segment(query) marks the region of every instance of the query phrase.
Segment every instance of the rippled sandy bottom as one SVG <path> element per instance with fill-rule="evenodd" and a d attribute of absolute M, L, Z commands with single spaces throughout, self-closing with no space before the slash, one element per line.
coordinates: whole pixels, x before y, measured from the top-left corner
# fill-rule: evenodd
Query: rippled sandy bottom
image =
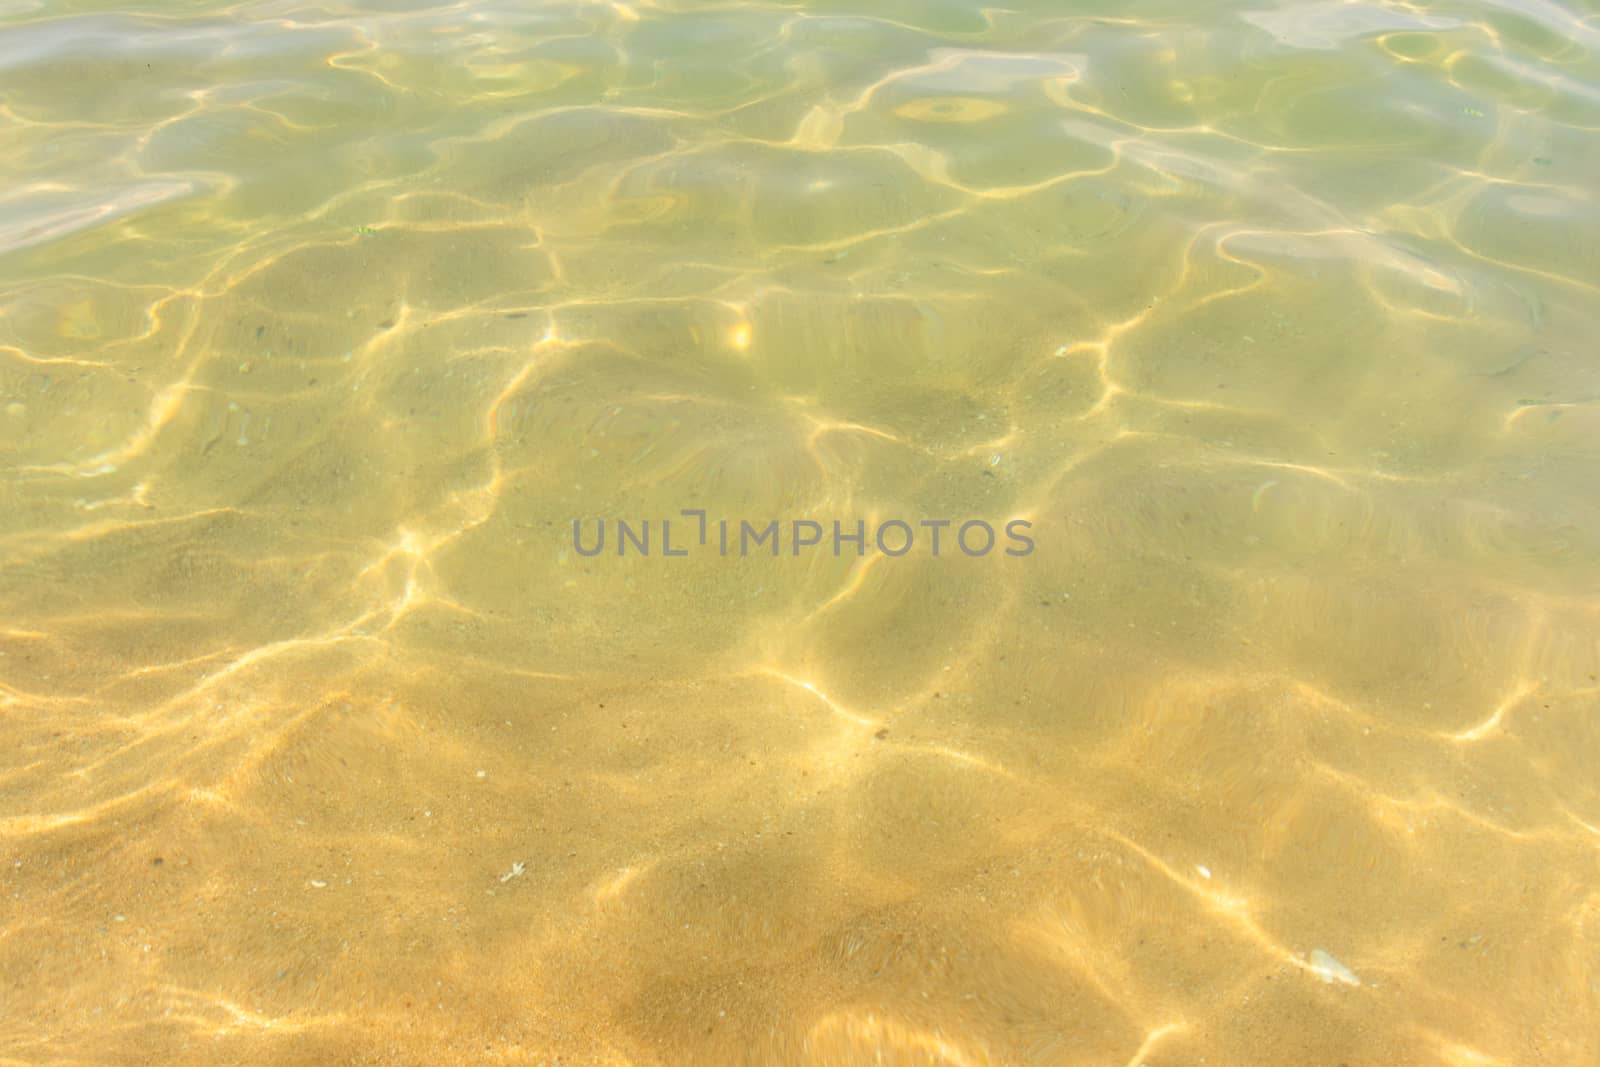
<path fill-rule="evenodd" d="M 1573 1065 L 1600 1062 L 1600 375 L 1594 356 L 1600 28 L 1576 6 L 1518 3 L 982 11 L 971 4 L 455 7 L 384 12 L 268 5 L 133 16 L 9 8 L 0 22 L 8 190 L 0 201 L 0 1060 L 8 1064 L 1121 1065 Z M 766 556 L 580 554 L 571 523 L 680 517 L 685 507 L 736 520 L 1032 522 L 1032 555 Z"/>
<path fill-rule="evenodd" d="M 971 646 L 919 663 L 929 682 L 908 699 L 847 705 L 763 672 L 655 684 L 551 681 L 454 657 L 365 646 L 285 650 L 202 686 L 162 713 L 118 721 L 59 708 L 31 729 L 32 755 L 123 795 L 51 823 L 12 818 L 6 947 L 13 1057 L 101 1062 L 667 1062 L 928 1063 L 1465 1062 L 1492 1049 L 1506 1062 L 1581 1062 L 1591 1053 L 1597 955 L 1593 828 L 1576 814 L 1593 795 L 1573 743 L 1592 737 L 1592 698 L 1543 696 L 1517 705 L 1504 727 L 1448 713 L 1337 699 L 1243 649 L 1227 670 L 1184 665 L 1185 641 L 1085 633 L 1108 610 L 1013 602 Z M 1320 946 L 1359 976 L 1360 987 L 1324 982 L 1301 958 Z M 1113 609 L 1121 630 L 1157 629 L 1160 612 Z"/>

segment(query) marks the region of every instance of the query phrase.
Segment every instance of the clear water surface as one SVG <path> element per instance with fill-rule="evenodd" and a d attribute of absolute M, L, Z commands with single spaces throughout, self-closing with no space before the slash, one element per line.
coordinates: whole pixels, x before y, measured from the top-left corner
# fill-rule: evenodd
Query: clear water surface
<path fill-rule="evenodd" d="M 1107 2 L 411 3 L 9 1 L 0 5 L 0 1050 L 5 1064 L 272 1064 L 1571 1065 L 1600 1063 L 1600 19 L 1592 0 Z M 780 549 L 720 550 L 720 522 L 779 523 Z M 617 524 L 650 521 L 650 551 L 616 552 Z"/>

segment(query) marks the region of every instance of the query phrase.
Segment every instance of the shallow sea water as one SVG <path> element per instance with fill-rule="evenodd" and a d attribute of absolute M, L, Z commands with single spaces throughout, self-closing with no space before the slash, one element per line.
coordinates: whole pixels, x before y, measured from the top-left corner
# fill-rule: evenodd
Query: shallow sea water
<path fill-rule="evenodd" d="M 794 3 L 8 3 L 0 4 L 0 1054 L 3 1064 L 1122 1065 L 1583 1065 L 1600 1060 L 1600 7 L 1570 0 L 1456 2 Z M 780 538 L 740 551 L 741 520 Z"/>

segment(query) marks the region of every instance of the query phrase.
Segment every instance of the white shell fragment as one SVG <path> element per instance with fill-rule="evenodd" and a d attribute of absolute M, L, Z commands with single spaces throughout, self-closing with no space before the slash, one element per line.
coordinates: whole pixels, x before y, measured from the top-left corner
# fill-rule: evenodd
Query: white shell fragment
<path fill-rule="evenodd" d="M 1331 984 L 1336 981 L 1352 986 L 1360 986 L 1361 982 L 1357 975 L 1326 951 L 1319 948 L 1311 953 L 1309 960 L 1311 970 L 1319 976 L 1323 982 Z"/>

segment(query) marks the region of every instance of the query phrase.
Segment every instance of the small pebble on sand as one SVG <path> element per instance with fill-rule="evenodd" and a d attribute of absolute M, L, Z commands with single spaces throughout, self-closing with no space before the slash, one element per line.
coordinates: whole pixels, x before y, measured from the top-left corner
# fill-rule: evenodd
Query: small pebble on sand
<path fill-rule="evenodd" d="M 1313 951 L 1309 958 L 1310 968 L 1326 983 L 1331 984 L 1337 981 L 1352 986 L 1361 986 L 1360 979 L 1347 967 L 1326 951 L 1320 948 Z"/>

